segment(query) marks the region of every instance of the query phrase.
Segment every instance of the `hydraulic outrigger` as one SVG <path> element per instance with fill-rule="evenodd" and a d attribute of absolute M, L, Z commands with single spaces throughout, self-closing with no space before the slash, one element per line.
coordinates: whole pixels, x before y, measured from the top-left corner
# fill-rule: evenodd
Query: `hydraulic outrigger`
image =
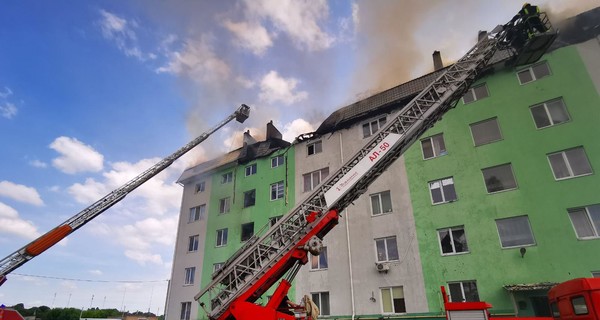
<path fill-rule="evenodd" d="M 30 243 L 6 257 L 0 261 L 0 285 L 6 281 L 6 276 L 11 272 L 48 249 L 76 230 L 84 225 L 124 198 L 128 194 L 147 181 L 168 167 L 176 160 L 199 144 L 205 140 L 213 133 L 234 119 L 240 122 L 244 122 L 249 116 L 250 108 L 246 105 L 242 104 L 237 110 L 212 128 L 202 134 L 169 156 L 163 159 L 136 177 L 119 188 L 111 192 L 69 219 L 57 227 L 46 233 Z"/>

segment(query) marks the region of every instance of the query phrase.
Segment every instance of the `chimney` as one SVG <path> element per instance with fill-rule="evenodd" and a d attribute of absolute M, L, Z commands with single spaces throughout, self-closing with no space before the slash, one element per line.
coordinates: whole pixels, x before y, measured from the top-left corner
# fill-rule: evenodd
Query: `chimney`
<path fill-rule="evenodd" d="M 486 38 L 488 34 L 487 31 L 483 30 L 480 30 L 478 33 L 478 41 L 482 41 L 481 40 Z"/>
<path fill-rule="evenodd" d="M 243 144 L 246 145 L 251 145 L 257 143 L 257 142 L 250 134 L 250 130 L 246 130 L 248 131 L 244 132 L 243 140 Z"/>
<path fill-rule="evenodd" d="M 282 139 L 282 135 L 278 129 L 273 125 L 273 121 L 271 120 L 268 124 L 267 122 L 266 139 L 267 141 L 273 139 Z"/>
<path fill-rule="evenodd" d="M 432 56 L 433 58 L 434 71 L 437 71 L 443 68 L 443 64 L 442 62 L 441 55 L 440 51 L 436 51 L 438 50 L 434 51 Z"/>

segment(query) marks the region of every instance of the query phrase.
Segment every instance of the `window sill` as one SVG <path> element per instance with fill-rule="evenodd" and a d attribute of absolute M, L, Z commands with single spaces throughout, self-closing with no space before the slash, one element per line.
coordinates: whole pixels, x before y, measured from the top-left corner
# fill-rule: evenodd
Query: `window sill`
<path fill-rule="evenodd" d="M 519 188 L 517 187 L 516 188 L 506 189 L 497 191 L 489 192 L 488 190 L 487 194 L 489 195 L 492 195 L 506 192 L 516 190 Z"/>
<path fill-rule="evenodd" d="M 181 286 L 185 287 L 189 287 L 195 285 L 192 283 L 190 284 L 184 284 Z"/>
<path fill-rule="evenodd" d="M 537 126 L 536 128 L 537 130 L 541 130 L 555 127 L 572 122 L 572 120 L 567 120 L 569 121 L 560 122 L 562 123 L 554 124 L 550 125 L 538 128 Z M 535 123 L 534 124 L 535 126 Z"/>
<path fill-rule="evenodd" d="M 534 244 L 529 244 L 519 245 L 507 247 L 501 247 L 501 249 L 505 249 L 507 250 L 514 249 L 518 249 L 526 247 L 532 247 L 537 246 L 537 243 L 532 243 Z"/>
<path fill-rule="evenodd" d="M 320 269 L 310 269 L 309 272 L 313 272 L 326 271 L 329 269 L 327 268 L 322 268 Z"/>
<path fill-rule="evenodd" d="M 470 254 L 470 251 L 465 251 L 467 252 L 451 253 L 441 254 L 442 257 L 454 256 L 458 256 L 468 254 Z"/>
<path fill-rule="evenodd" d="M 582 177 L 593 175 L 593 171 L 592 173 L 585 174 L 574 176 L 566 177 L 562 178 L 558 178 L 558 180 L 555 176 L 555 181 L 561 181 L 573 179 L 577 178 Z"/>
<path fill-rule="evenodd" d="M 458 201 L 458 199 L 455 200 L 447 201 L 435 203 L 432 203 L 432 206 L 434 206 L 446 204 L 453 203 Z"/>
<path fill-rule="evenodd" d="M 446 153 L 431 157 L 427 158 L 423 158 L 424 161 L 435 159 L 448 155 L 447 151 Z"/>

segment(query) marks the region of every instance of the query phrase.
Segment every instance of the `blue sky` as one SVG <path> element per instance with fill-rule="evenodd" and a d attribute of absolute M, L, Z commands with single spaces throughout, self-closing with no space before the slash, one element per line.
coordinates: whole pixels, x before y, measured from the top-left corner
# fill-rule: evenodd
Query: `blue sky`
<path fill-rule="evenodd" d="M 129 195 L 126 199 L 48 251 L 19 268 L 0 289 L 0 302 L 9 305 L 22 302 L 29 306 L 122 308 L 162 313 L 171 266 L 182 188 L 174 182 L 186 167 L 217 156 L 238 146 L 244 129 L 259 137 L 271 119 L 290 141 L 298 134 L 311 131 L 332 111 L 365 96 L 427 73 L 432 70 L 431 53 L 440 49 L 446 63 L 457 59 L 474 44 L 477 31 L 491 28 L 510 19 L 519 9 L 522 1 L 339 1 L 139 1 L 103 1 L 3 2 L 0 17 L 0 221 L 0 257 L 4 257 L 59 224 L 193 139 L 244 103 L 253 107 L 251 118 L 243 125 L 231 123 L 174 165 Z M 575 4 L 565 0 L 546 0 L 540 4 L 557 16 L 569 15 L 600 5 L 599 0 L 581 0 Z"/>

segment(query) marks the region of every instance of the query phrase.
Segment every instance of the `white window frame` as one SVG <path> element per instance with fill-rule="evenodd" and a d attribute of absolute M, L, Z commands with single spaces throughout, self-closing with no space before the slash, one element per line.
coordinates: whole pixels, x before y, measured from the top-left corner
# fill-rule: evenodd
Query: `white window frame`
<path fill-rule="evenodd" d="M 228 239 L 228 228 L 224 228 L 222 229 L 216 230 L 216 238 L 215 247 L 222 247 L 227 245 Z"/>
<path fill-rule="evenodd" d="M 600 223 L 595 224 L 589 208 L 593 206 L 600 206 L 600 203 L 595 205 L 590 205 L 582 207 L 568 209 L 569 218 L 576 234 L 577 239 L 584 240 L 600 239 Z M 585 217 L 588 224 L 587 226 L 593 231 L 593 236 L 580 236 L 573 219 L 572 213 L 579 212 L 583 210 L 585 213 Z"/>
<path fill-rule="evenodd" d="M 199 235 L 192 235 L 194 236 L 189 236 L 188 247 L 188 252 L 196 252 L 198 251 L 199 243 Z"/>
<path fill-rule="evenodd" d="M 321 183 L 329 174 L 329 167 L 326 167 L 321 169 L 310 172 L 302 175 L 303 187 L 303 192 L 307 192 L 311 191 Z M 310 186 L 308 190 L 306 187 L 306 179 L 307 175 L 310 179 Z M 318 179 L 315 179 L 315 175 L 318 175 Z M 314 180 L 318 180 L 317 184 Z"/>
<path fill-rule="evenodd" d="M 225 262 L 217 262 L 219 263 L 214 263 L 213 266 L 213 273 L 217 271 L 223 267 L 224 263 Z"/>
<path fill-rule="evenodd" d="M 275 168 L 281 166 L 285 163 L 285 158 L 283 155 L 279 155 L 271 158 L 271 168 Z"/>
<path fill-rule="evenodd" d="M 191 302 L 181 302 L 181 309 L 180 316 L 180 320 L 190 320 L 191 310 Z"/>
<path fill-rule="evenodd" d="M 471 133 L 472 140 L 475 147 L 479 147 L 485 145 L 486 145 L 500 141 L 504 140 L 501 128 L 497 117 L 493 117 L 484 120 L 469 124 L 469 128 Z M 491 122 L 495 122 L 496 126 L 498 129 L 499 136 L 497 139 L 483 142 L 479 143 L 476 141 L 474 132 L 473 131 L 473 126 Z"/>
<path fill-rule="evenodd" d="M 585 151 L 585 149 L 581 146 L 572 148 L 548 154 L 547 157 L 549 164 L 555 180 L 557 181 L 575 178 L 594 174 L 593 173 L 593 169 Z M 573 169 L 568 157 L 567 158 L 566 152 L 571 151 L 577 149 L 581 149 L 589 167 L 590 171 L 589 173 L 585 173 L 576 175 L 574 174 Z M 562 154 L 562 159 L 568 170 L 569 176 L 558 178 L 557 177 L 551 162 L 550 157 L 554 155 L 559 155 L 557 154 Z"/>
<path fill-rule="evenodd" d="M 255 232 L 254 227 L 254 222 L 250 222 L 246 223 L 242 223 L 240 229 L 240 240 L 242 243 L 248 241 L 253 236 Z M 247 239 L 243 239 L 244 233 L 244 226 L 246 226 L 247 225 L 252 225 L 252 233 Z"/>
<path fill-rule="evenodd" d="M 377 262 L 386 262 L 399 261 L 400 255 L 399 249 L 396 236 L 389 236 L 391 237 L 386 237 L 374 239 L 376 259 Z M 386 240 L 392 240 L 396 247 L 397 255 L 398 253 L 398 258 L 396 259 L 390 259 L 390 255 L 388 245 L 388 241 Z M 379 257 L 379 253 L 377 243 L 379 241 L 383 241 L 385 249 L 385 259 L 380 261 Z"/>
<path fill-rule="evenodd" d="M 382 314 L 405 314 L 407 313 L 406 308 L 406 297 L 404 293 L 403 286 L 395 286 L 391 287 L 384 287 L 380 288 L 380 294 L 381 308 Z M 396 312 L 395 308 L 394 307 L 394 299 L 393 290 L 395 288 L 400 288 L 402 291 L 403 298 L 400 298 L 404 300 L 404 306 L 405 310 L 401 312 Z M 385 311 L 384 304 L 384 291 L 389 291 L 390 305 L 392 307 L 392 311 L 391 312 Z"/>
<path fill-rule="evenodd" d="M 196 267 L 187 267 L 189 268 L 185 268 L 185 272 L 184 285 L 193 285 L 194 283 L 195 277 L 195 273 Z"/>
<path fill-rule="evenodd" d="M 202 220 L 204 217 L 206 209 L 206 203 L 201 205 L 190 208 L 188 220 L 188 223 L 192 223 L 196 221 Z"/>
<path fill-rule="evenodd" d="M 464 225 L 460 225 L 462 226 L 457 226 L 438 229 L 437 228 L 438 242 L 440 248 L 440 252 L 442 256 L 447 256 L 465 254 L 470 253 L 466 232 Z M 457 252 L 455 245 L 453 230 L 462 230 L 464 234 L 467 249 L 465 251 Z M 444 231 L 448 232 L 450 239 L 450 243 L 452 248 L 452 252 L 444 253 L 442 245 L 442 238 L 440 232 Z"/>
<path fill-rule="evenodd" d="M 486 83 L 481 83 L 483 84 L 478 84 L 471 87 L 463 96 L 463 103 L 464 105 L 476 102 L 477 101 L 481 100 L 490 96 L 489 90 Z M 481 88 L 481 87 L 485 88 L 486 95 L 479 97 L 476 93 L 476 89 Z M 466 102 L 464 97 L 468 95 L 468 94 L 472 96 L 474 100 Z"/>
<path fill-rule="evenodd" d="M 477 285 L 477 281 L 475 280 L 464 280 L 460 281 L 455 281 L 449 282 L 447 283 L 447 287 L 449 295 L 449 298 L 451 302 L 467 302 L 466 298 L 465 291 L 464 287 L 465 283 L 474 283 L 477 291 L 477 301 L 480 301 L 479 293 L 479 289 Z M 460 301 L 454 301 L 451 294 L 450 285 L 454 285 L 452 284 L 458 284 L 460 285 L 462 300 Z"/>
<path fill-rule="evenodd" d="M 317 255 L 309 254 L 310 258 L 310 271 L 326 270 L 328 269 L 328 265 L 329 263 L 327 253 L 327 248 L 328 247 L 324 246 L 321 251 L 319 255 Z"/>
<path fill-rule="evenodd" d="M 221 184 L 225 184 L 230 183 L 233 181 L 233 172 L 231 171 L 226 173 L 225 173 L 221 175 Z"/>
<path fill-rule="evenodd" d="M 512 163 L 506 163 L 504 164 L 498 165 L 481 169 L 484 186 L 486 188 L 486 192 L 489 194 L 494 194 L 508 191 L 518 189 L 518 184 L 512 165 Z M 515 187 L 494 191 L 489 191 L 489 190 L 485 176 L 484 171 L 485 170 L 495 168 L 502 167 L 505 166 L 509 166 L 512 177 L 515 183 Z"/>
<path fill-rule="evenodd" d="M 536 240 L 533 231 L 531 227 L 531 224 L 527 215 L 522 215 L 520 216 L 515 216 L 497 219 L 495 220 L 497 233 L 501 248 L 504 249 L 518 248 L 525 247 L 536 246 Z M 527 223 L 527 227 L 531 236 L 532 242 L 533 243 L 528 243 L 518 244 L 510 246 L 504 246 L 502 240 L 502 238 L 500 233 L 500 229 L 498 225 L 498 221 L 504 220 L 508 220 L 522 218 L 524 217 L 525 218 Z"/>
<path fill-rule="evenodd" d="M 430 181 L 428 183 L 428 187 L 430 198 L 432 205 L 437 205 L 454 202 L 458 200 L 458 195 L 456 191 L 456 187 L 454 182 L 453 177 L 446 177 L 441 179 Z M 441 186 L 439 188 L 441 192 L 442 200 L 441 202 L 434 202 L 432 185 L 437 183 Z M 444 190 L 444 186 L 447 186 L 452 184 L 456 198 L 454 199 L 447 199 L 448 196 L 445 194 Z M 447 182 L 451 182 L 451 184 L 449 183 Z"/>
<path fill-rule="evenodd" d="M 270 185 L 270 201 L 275 201 L 284 198 L 285 190 L 285 186 L 284 181 L 280 181 Z M 274 199 L 273 197 L 273 190 L 276 194 Z"/>
<path fill-rule="evenodd" d="M 250 165 L 249 165 L 245 167 L 245 176 L 247 177 L 253 175 L 255 175 L 257 172 L 257 164 L 255 163 Z"/>
<path fill-rule="evenodd" d="M 387 121 L 387 116 L 382 116 L 368 121 L 364 123 L 360 126 L 361 130 L 361 135 L 363 139 L 367 138 L 371 136 L 377 132 L 384 126 Z M 368 133 L 367 135 L 364 128 L 368 128 Z"/>
<path fill-rule="evenodd" d="M 231 197 L 227 197 L 219 199 L 219 214 L 225 214 L 230 212 L 231 208 Z"/>
<path fill-rule="evenodd" d="M 320 292 L 311 292 L 311 298 L 315 303 L 321 312 L 322 317 L 323 316 L 327 316 L 331 314 L 330 295 L 331 294 L 327 291 L 324 291 Z M 323 294 L 327 294 L 327 308 L 323 308 Z M 314 299 L 314 295 L 316 295 L 320 298 Z"/>
<path fill-rule="evenodd" d="M 427 160 L 432 159 L 446 155 L 448 154 L 447 149 L 445 143 L 444 136 L 443 138 L 443 133 L 441 133 L 422 139 L 421 140 L 421 148 L 422 152 L 423 160 Z M 430 157 L 426 157 L 425 152 L 425 148 L 424 150 L 423 143 L 427 141 L 430 143 L 432 148 L 433 156 Z M 436 148 L 436 145 L 433 140 L 437 138 L 441 138 L 442 144 L 443 144 L 445 149 L 443 151 L 441 150 L 437 150 L 440 148 Z"/>
<path fill-rule="evenodd" d="M 323 149 L 322 142 L 323 141 L 320 140 L 307 144 L 307 156 L 310 156 L 315 155 L 322 152 Z M 312 154 L 311 151 L 311 146 L 312 148 Z"/>
<path fill-rule="evenodd" d="M 250 207 L 255 206 L 256 202 L 256 189 L 252 189 L 244 192 L 243 207 L 246 208 Z M 246 205 L 246 198 L 247 194 L 251 194 L 249 193 L 254 192 L 254 202 L 252 204 L 248 205 Z"/>
<path fill-rule="evenodd" d="M 552 74 L 552 70 L 551 70 L 547 61 L 542 61 L 526 68 L 520 70 L 516 72 L 516 75 L 520 85 L 524 85 L 538 80 L 547 76 L 551 76 Z M 538 78 L 533 70 L 536 67 L 541 65 L 545 64 L 548 70 L 548 75 Z M 520 77 L 518 75 L 526 71 L 528 71 L 530 76 L 532 80 L 526 82 L 522 82 Z"/>
<path fill-rule="evenodd" d="M 201 181 L 201 182 L 196 183 L 195 188 L 195 193 L 200 193 L 205 191 L 205 181 Z"/>
<path fill-rule="evenodd" d="M 393 211 L 393 207 L 390 190 L 385 190 L 387 191 L 384 191 L 373 194 L 370 195 L 370 202 L 371 216 L 379 216 L 385 214 L 392 213 Z M 387 193 L 388 194 L 389 202 L 389 206 L 390 210 L 384 212 L 383 209 L 383 200 L 382 195 Z M 377 213 L 373 212 L 373 203 L 374 199 L 377 203 L 379 212 Z"/>
<path fill-rule="evenodd" d="M 570 114 L 569 114 L 565 103 L 562 97 L 546 101 L 542 103 L 537 104 L 530 107 L 530 113 L 536 129 L 543 129 L 570 122 L 571 120 Z M 547 105 L 559 101 L 562 103 L 562 108 L 565 114 L 567 115 L 568 119 L 562 122 L 555 123 L 549 109 Z M 538 127 L 533 113 L 533 109 L 539 107 L 543 108 L 548 121 L 551 124 L 542 127 Z"/>

